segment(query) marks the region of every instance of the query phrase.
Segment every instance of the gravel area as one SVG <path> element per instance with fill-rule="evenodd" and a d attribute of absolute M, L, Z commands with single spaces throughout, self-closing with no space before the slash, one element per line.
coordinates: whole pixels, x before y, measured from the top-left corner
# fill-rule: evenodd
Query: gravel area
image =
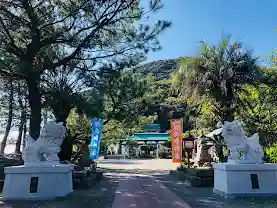
<path fill-rule="evenodd" d="M 223 197 L 213 194 L 212 188 L 203 188 L 189 187 L 185 184 L 179 181 L 177 181 L 170 175 L 157 175 L 156 178 L 161 182 L 179 197 L 189 204 L 193 208 L 277 208 L 277 197 L 267 198 L 243 198 L 227 199 Z"/>
<path fill-rule="evenodd" d="M 116 189 L 118 182 L 117 177 L 105 176 L 103 180 L 102 180 L 90 189 L 74 191 L 70 196 L 63 198 L 58 199 L 51 201 L 22 201 L 4 202 L 0 200 L 0 208 L 85 208 L 89 207 L 98 208 L 111 208 L 113 202 Z"/>

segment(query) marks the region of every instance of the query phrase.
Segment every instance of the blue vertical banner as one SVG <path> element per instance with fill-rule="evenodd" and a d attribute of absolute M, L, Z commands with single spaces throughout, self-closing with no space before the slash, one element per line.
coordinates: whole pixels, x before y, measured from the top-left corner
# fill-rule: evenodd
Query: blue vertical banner
<path fill-rule="evenodd" d="M 98 158 L 99 154 L 101 141 L 102 131 L 103 122 L 102 119 L 96 118 L 92 120 L 92 133 L 90 147 L 90 158 L 95 160 L 96 159 Z"/>

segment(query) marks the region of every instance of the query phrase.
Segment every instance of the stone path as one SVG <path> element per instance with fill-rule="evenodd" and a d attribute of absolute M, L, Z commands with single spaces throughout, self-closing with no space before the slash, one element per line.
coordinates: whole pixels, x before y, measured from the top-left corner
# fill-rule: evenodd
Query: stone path
<path fill-rule="evenodd" d="M 153 178 L 149 176 L 138 176 L 136 177 L 132 177 L 120 182 L 116 191 L 115 198 L 113 203 L 112 208 L 147 208 L 151 207 L 160 208 L 170 208 L 168 207 L 177 208 L 192 208 L 178 197 L 161 183 L 157 181 Z"/>
<path fill-rule="evenodd" d="M 110 174 L 112 173 L 118 177 L 121 176 L 121 179 L 117 188 L 112 208 L 146 208 L 150 207 L 159 208 L 192 208 L 184 201 L 175 195 L 176 194 L 166 187 L 160 182 L 156 180 L 155 175 L 168 175 L 170 169 L 174 169 L 178 165 L 170 163 L 169 160 L 164 160 L 108 160 L 100 161 L 99 166 L 106 170 Z"/>

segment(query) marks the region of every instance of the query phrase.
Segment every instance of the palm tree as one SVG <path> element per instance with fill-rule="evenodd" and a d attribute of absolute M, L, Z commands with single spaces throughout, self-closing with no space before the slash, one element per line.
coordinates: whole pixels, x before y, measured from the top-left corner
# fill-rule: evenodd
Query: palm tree
<path fill-rule="evenodd" d="M 182 95 L 191 96 L 202 95 L 206 95 L 215 100 L 215 102 L 218 106 L 222 121 L 226 120 L 231 121 L 234 119 L 234 114 L 236 106 L 241 102 L 238 96 L 238 92 L 244 91 L 243 86 L 245 84 L 254 84 L 259 78 L 259 71 L 256 63 L 257 59 L 252 56 L 252 51 L 248 50 L 243 47 L 242 43 L 238 42 L 230 43 L 230 38 L 222 40 L 219 45 L 209 45 L 202 41 L 203 46 L 200 52 L 200 57 L 192 60 L 186 60 L 180 63 L 180 68 L 175 77 L 182 78 L 175 85 L 173 81 L 173 87 L 177 87 Z"/>
<path fill-rule="evenodd" d="M 62 122 L 66 125 L 66 120 L 71 110 L 75 108 L 86 113 L 92 113 L 96 106 L 96 104 L 99 104 L 99 97 L 97 94 L 97 89 L 91 85 L 92 81 L 88 84 L 87 79 L 81 70 L 76 69 L 70 70 L 65 66 L 59 69 L 59 70 L 51 72 L 49 71 L 44 75 L 43 80 L 44 84 L 43 88 L 45 93 L 43 98 L 44 98 L 44 107 L 50 107 L 53 112 L 57 122 Z M 88 78 L 93 79 L 91 76 Z M 96 93 L 93 96 L 92 93 Z"/>
<path fill-rule="evenodd" d="M 93 78 L 91 77 L 89 86 L 86 82 L 87 82 L 86 75 L 80 70 L 76 69 L 68 70 L 65 66 L 60 68 L 56 71 L 48 71 L 42 78 L 43 82 L 44 96 L 44 106 L 49 107 L 52 111 L 55 117 L 57 122 L 63 122 L 66 127 L 66 121 L 69 115 L 70 111 L 74 108 L 78 109 L 78 112 L 86 113 L 93 117 L 95 113 L 97 113 L 99 109 L 99 104 L 102 104 L 98 99 L 101 97 L 97 95 L 97 89 L 93 90 L 93 86 L 91 84 Z M 71 160 L 73 142 L 71 137 L 69 134 L 65 139 L 61 147 L 61 151 L 59 156 L 61 160 Z"/>

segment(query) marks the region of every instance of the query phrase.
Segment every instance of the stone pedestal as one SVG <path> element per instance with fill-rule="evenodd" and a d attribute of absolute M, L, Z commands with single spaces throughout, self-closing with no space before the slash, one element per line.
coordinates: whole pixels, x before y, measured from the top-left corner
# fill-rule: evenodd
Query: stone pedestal
<path fill-rule="evenodd" d="M 240 164 L 218 163 L 213 164 L 214 170 L 214 193 L 222 195 L 226 197 L 247 196 L 254 196 L 252 197 L 261 196 L 268 196 L 277 195 L 277 164 Z"/>
<path fill-rule="evenodd" d="M 38 200 L 53 199 L 57 197 L 63 197 L 69 194 L 73 191 L 72 178 L 73 165 L 66 165 L 62 164 L 52 165 L 40 165 L 38 164 L 36 165 L 5 167 L 5 178 L 3 191 L 2 196 L 3 200 Z"/>

